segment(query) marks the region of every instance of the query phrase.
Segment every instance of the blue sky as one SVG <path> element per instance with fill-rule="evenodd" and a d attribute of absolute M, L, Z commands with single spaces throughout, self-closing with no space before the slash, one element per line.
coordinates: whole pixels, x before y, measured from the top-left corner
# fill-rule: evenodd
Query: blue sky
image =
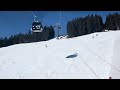
<path fill-rule="evenodd" d="M 25 33 L 29 31 L 31 27 L 31 25 L 33 21 L 33 17 L 34 13 L 38 16 L 37 19 L 42 22 L 43 26 L 48 25 L 46 26 L 55 25 L 58 20 L 58 17 L 59 11 L 33 11 L 35 12 L 31 11 L 0 11 L 0 37 L 6 37 L 4 36 L 10 37 L 8 36 L 20 33 Z M 97 14 L 102 16 L 104 22 L 107 14 L 116 12 L 120 13 L 120 11 L 61 11 L 61 20 L 60 22 L 62 26 L 62 29 L 60 33 L 62 34 L 66 33 L 66 26 L 68 21 L 73 19 L 74 18 L 78 17 L 82 17 L 93 14 Z"/>

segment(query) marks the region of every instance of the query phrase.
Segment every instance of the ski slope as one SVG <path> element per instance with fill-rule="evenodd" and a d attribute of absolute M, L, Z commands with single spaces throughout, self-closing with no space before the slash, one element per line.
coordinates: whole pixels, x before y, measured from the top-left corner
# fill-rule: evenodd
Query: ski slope
<path fill-rule="evenodd" d="M 112 79 L 120 79 L 120 31 L 111 31 L 107 32 L 101 32 L 77 37 L 68 39 L 67 38 L 63 38 L 59 40 L 55 39 L 50 40 L 48 41 L 32 43 L 24 44 L 20 44 L 2 48 L 0 48 L 0 79 L 109 79 L 109 77 L 112 77 Z M 78 56 L 70 58 L 66 58 L 67 56 L 75 54 Z"/>

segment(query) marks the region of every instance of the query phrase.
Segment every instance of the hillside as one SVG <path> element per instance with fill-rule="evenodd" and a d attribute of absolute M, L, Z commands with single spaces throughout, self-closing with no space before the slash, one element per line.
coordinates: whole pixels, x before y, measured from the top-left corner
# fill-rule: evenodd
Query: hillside
<path fill-rule="evenodd" d="M 10 79 L 36 79 L 34 78 L 40 79 L 38 78 L 45 79 L 73 79 L 101 79 L 109 79 L 110 76 L 114 79 L 120 79 L 120 31 L 108 31 L 110 32 L 105 32 L 95 33 L 87 35 L 77 37 L 68 39 L 67 38 L 63 38 L 59 40 L 55 39 L 54 39 L 47 41 L 32 43 L 24 44 L 20 44 L 2 48 L 0 48 L 0 78 L 3 79 L 5 78 Z M 70 56 L 72 57 L 67 57 Z"/>

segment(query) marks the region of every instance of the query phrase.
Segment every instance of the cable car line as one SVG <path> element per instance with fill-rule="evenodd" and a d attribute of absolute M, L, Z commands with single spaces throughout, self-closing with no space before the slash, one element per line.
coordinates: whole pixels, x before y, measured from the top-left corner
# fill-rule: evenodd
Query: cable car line
<path fill-rule="evenodd" d="M 96 56 L 105 62 L 109 65 L 120 73 L 120 70 L 118 69 L 113 65 L 108 62 L 104 59 L 99 56 L 87 47 L 83 45 L 85 48 L 86 48 Z"/>
<path fill-rule="evenodd" d="M 96 73 L 89 65 L 81 56 L 77 54 L 85 64 L 92 72 L 98 79 L 100 79 L 98 75 Z M 77 51 L 75 50 L 74 50 L 75 52 Z"/>

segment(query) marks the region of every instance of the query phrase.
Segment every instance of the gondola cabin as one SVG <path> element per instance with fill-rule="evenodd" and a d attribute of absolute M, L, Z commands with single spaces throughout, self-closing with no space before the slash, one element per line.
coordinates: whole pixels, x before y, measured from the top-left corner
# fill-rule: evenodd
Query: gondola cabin
<path fill-rule="evenodd" d="M 37 32 L 42 32 L 43 30 L 42 24 L 40 22 L 36 21 L 35 20 L 32 24 L 32 29 L 31 27 L 32 32 L 39 33 Z"/>

